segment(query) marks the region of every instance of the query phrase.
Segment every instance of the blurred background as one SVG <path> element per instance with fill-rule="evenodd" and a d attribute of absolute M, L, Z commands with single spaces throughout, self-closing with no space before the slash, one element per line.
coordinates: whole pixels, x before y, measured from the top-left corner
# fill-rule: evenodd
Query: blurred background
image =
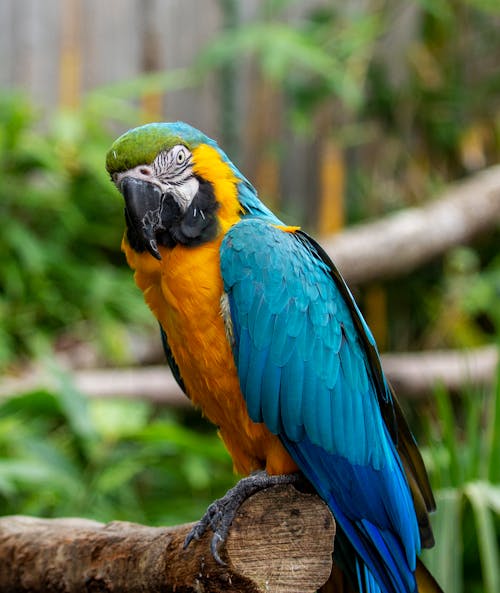
<path fill-rule="evenodd" d="M 213 429 L 176 396 L 162 397 L 163 382 L 154 388 L 140 369 L 164 365 L 156 327 L 120 251 L 123 222 L 122 202 L 104 171 L 104 157 L 113 139 L 128 128 L 153 120 L 185 120 L 217 139 L 271 207 L 288 221 L 323 239 L 392 214 L 425 207 L 465 181 L 491 179 L 498 198 L 500 139 L 500 6 L 496 0 L 330 0 L 43 0 L 0 0 L 0 370 L 0 514 L 71 515 L 162 524 L 194 520 L 234 482 L 230 461 Z M 427 377 L 422 388 L 403 376 L 399 392 L 428 465 L 439 508 L 434 518 L 437 546 L 425 559 L 447 592 L 500 592 L 500 397 L 495 365 L 500 323 L 499 201 L 495 214 L 466 244 L 452 244 L 421 265 L 394 274 L 357 278 L 352 288 L 389 364 L 404 360 L 421 379 L 432 371 L 414 353 L 425 351 L 426 361 L 456 361 L 458 353 L 469 352 L 485 371 Z"/>

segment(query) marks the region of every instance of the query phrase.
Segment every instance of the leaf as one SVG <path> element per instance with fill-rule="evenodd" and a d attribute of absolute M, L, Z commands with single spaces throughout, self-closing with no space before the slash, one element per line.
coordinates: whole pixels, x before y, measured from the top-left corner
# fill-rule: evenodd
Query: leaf
<path fill-rule="evenodd" d="M 139 401 L 101 400 L 103 399 L 91 402 L 90 407 L 90 413 L 94 427 L 103 438 L 110 439 L 117 439 L 135 435 L 146 427 L 151 407 L 147 402 Z"/>
<path fill-rule="evenodd" d="M 50 369 L 59 386 L 55 393 L 70 425 L 75 434 L 81 439 L 83 445 L 88 449 L 97 440 L 97 432 L 93 423 L 89 410 L 88 400 L 75 387 L 70 374 L 57 367 L 53 364 L 50 364 Z"/>
<path fill-rule="evenodd" d="M 489 421 L 487 430 L 488 448 L 487 458 L 489 463 L 488 470 L 488 478 L 493 483 L 500 483 L 500 361 L 497 367 L 495 384 L 492 392 L 491 407 L 488 413 L 488 419 Z"/>
<path fill-rule="evenodd" d="M 485 588 L 485 593 L 498 593 L 500 590 L 500 556 L 496 537 L 494 520 L 483 488 L 479 485 L 473 483 L 467 485 L 465 489 L 465 493 L 471 504 L 474 514 L 483 575 Z"/>
<path fill-rule="evenodd" d="M 472 487 L 474 494 L 482 500 L 487 507 L 500 516 L 500 485 L 494 485 L 488 482 L 480 481 L 472 483 Z M 466 486 L 469 488 L 470 484 Z"/>
<path fill-rule="evenodd" d="M 118 98 L 137 98 L 146 94 L 153 94 L 189 88 L 199 81 L 199 77 L 192 70 L 184 68 L 179 68 L 172 70 L 144 74 L 134 78 L 101 86 L 97 89 L 88 93 L 86 97 L 90 101 L 100 100 L 104 97 Z"/>
<path fill-rule="evenodd" d="M 466 419 L 466 447 L 464 447 L 464 481 L 471 481 L 484 477 L 487 463 L 487 459 L 484 454 L 484 447 L 485 441 L 483 431 L 477 429 L 481 424 L 481 419 L 484 409 L 484 397 L 482 392 L 478 389 L 467 388 L 464 393 L 463 396 Z"/>
<path fill-rule="evenodd" d="M 441 585 L 444 591 L 448 591 L 456 593 L 463 593 L 463 564 L 462 521 L 463 505 L 461 492 L 455 489 L 445 489 L 436 491 L 437 511 L 433 518 L 433 527 L 436 537 L 436 543 L 434 549 L 423 551 L 423 558 L 427 567 Z"/>
<path fill-rule="evenodd" d="M 438 410 L 442 433 L 444 443 L 449 453 L 450 457 L 449 471 L 450 475 L 451 485 L 459 487 L 462 483 L 463 475 L 463 468 L 460 462 L 459 447 L 459 441 L 456 429 L 455 420 L 450 396 L 442 385 L 438 385 L 435 390 L 435 398 Z"/>
<path fill-rule="evenodd" d="M 220 440 L 211 435 L 198 434 L 174 422 L 156 421 L 150 424 L 136 436 L 145 442 L 167 445 L 175 450 L 199 455 L 202 450 L 203 458 L 211 460 L 225 462 L 229 459 L 228 454 Z"/>
<path fill-rule="evenodd" d="M 92 485 L 96 490 L 102 494 L 111 494 L 117 490 L 130 488 L 131 480 L 144 470 L 144 464 L 139 460 L 126 458 L 112 464 L 108 465 L 95 480 Z"/>

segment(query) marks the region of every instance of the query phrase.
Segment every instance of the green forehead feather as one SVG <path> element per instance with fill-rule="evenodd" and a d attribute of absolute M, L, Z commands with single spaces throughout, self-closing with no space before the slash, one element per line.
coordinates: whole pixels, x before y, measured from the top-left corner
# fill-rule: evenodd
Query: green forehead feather
<path fill-rule="evenodd" d="M 181 122 L 173 123 L 151 123 L 128 131 L 118 138 L 112 145 L 106 156 L 106 169 L 111 174 L 127 170 L 142 164 L 151 164 L 158 153 L 163 150 L 167 150 L 178 144 L 183 144 L 191 150 L 200 144 L 205 143 L 213 144 L 211 140 L 198 130 L 189 125 Z"/>

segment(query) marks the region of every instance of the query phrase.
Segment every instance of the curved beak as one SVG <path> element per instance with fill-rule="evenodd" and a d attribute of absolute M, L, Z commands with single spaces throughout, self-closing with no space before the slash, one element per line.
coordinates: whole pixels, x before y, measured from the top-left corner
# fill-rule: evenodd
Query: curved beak
<path fill-rule="evenodd" d="M 161 228 L 161 206 L 163 194 L 158 186 L 145 180 L 135 178 L 130 176 L 125 176 L 120 184 L 120 189 L 125 201 L 125 211 L 126 219 L 129 230 L 136 240 L 137 246 L 141 251 L 146 250 L 154 257 L 159 260 L 162 259 L 158 249 L 156 238 L 156 231 Z"/>

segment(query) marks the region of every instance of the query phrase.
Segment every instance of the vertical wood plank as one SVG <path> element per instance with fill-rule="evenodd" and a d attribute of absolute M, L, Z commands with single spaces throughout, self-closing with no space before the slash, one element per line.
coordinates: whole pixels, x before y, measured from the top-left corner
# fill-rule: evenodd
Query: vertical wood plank
<path fill-rule="evenodd" d="M 15 25 L 13 0 L 4 0 L 0 2 L 0 56 L 2 56 L 0 71 L 0 85 L 7 87 L 12 86 L 14 73 L 13 70 L 14 38 Z"/>
<path fill-rule="evenodd" d="M 252 88 L 251 110 L 248 115 L 246 128 L 247 152 L 247 161 L 252 178 L 261 196 L 271 208 L 278 209 L 280 205 L 280 170 L 279 147 L 282 130 L 281 121 L 281 116 L 283 109 L 282 96 L 278 88 L 254 70 Z"/>
<path fill-rule="evenodd" d="M 12 84 L 25 90 L 32 98 L 36 105 L 56 105 L 58 101 L 58 67 L 60 34 L 59 11 L 59 0 L 45 0 L 41 2 L 34 0 L 12 0 L 12 21 L 13 33 L 12 37 L 13 47 L 11 54 L 12 62 Z M 2 23 L 2 36 L 4 33 L 6 24 Z"/>
<path fill-rule="evenodd" d="M 81 85 L 82 53 L 80 33 L 81 17 L 81 0 L 65 0 L 61 2 L 61 26 L 62 32 L 59 67 L 59 105 L 63 108 L 68 108 L 72 109 L 76 108 L 80 101 Z"/>
<path fill-rule="evenodd" d="M 158 19 L 160 5 L 159 7 L 157 0 L 143 0 L 140 13 L 141 45 L 141 70 L 144 72 L 153 72 L 160 71 L 163 67 L 164 62 L 160 39 L 162 32 L 160 19 Z M 162 118 L 163 106 L 163 97 L 161 93 L 149 93 L 141 96 L 141 105 L 143 113 L 143 122 L 145 123 L 158 120 Z"/>
<path fill-rule="evenodd" d="M 337 142 L 333 138 L 329 132 L 321 143 L 319 159 L 320 193 L 319 199 L 318 230 L 319 234 L 324 235 L 339 231 L 343 228 L 345 221 L 344 202 L 345 168 L 343 153 Z"/>
<path fill-rule="evenodd" d="M 218 0 L 205 0 L 201 11 L 199 0 L 167 0 L 161 4 L 161 10 L 158 15 L 162 23 L 161 50 L 164 56 L 164 65 L 167 70 L 192 66 L 201 49 L 210 41 L 214 39 L 221 27 L 221 16 Z M 164 113 L 165 119 L 172 121 L 180 119 L 187 121 L 196 127 L 203 129 L 207 134 L 213 137 L 218 137 L 218 103 L 216 79 L 213 75 L 205 79 L 200 86 L 194 89 L 186 89 L 168 93 L 164 102 Z"/>
<path fill-rule="evenodd" d="M 141 71 L 140 44 L 140 31 L 137 24 L 141 0 L 84 0 L 83 9 L 83 30 L 82 34 L 84 58 L 82 78 L 83 91 L 88 90 L 104 85 L 132 78 L 138 75 Z"/>

